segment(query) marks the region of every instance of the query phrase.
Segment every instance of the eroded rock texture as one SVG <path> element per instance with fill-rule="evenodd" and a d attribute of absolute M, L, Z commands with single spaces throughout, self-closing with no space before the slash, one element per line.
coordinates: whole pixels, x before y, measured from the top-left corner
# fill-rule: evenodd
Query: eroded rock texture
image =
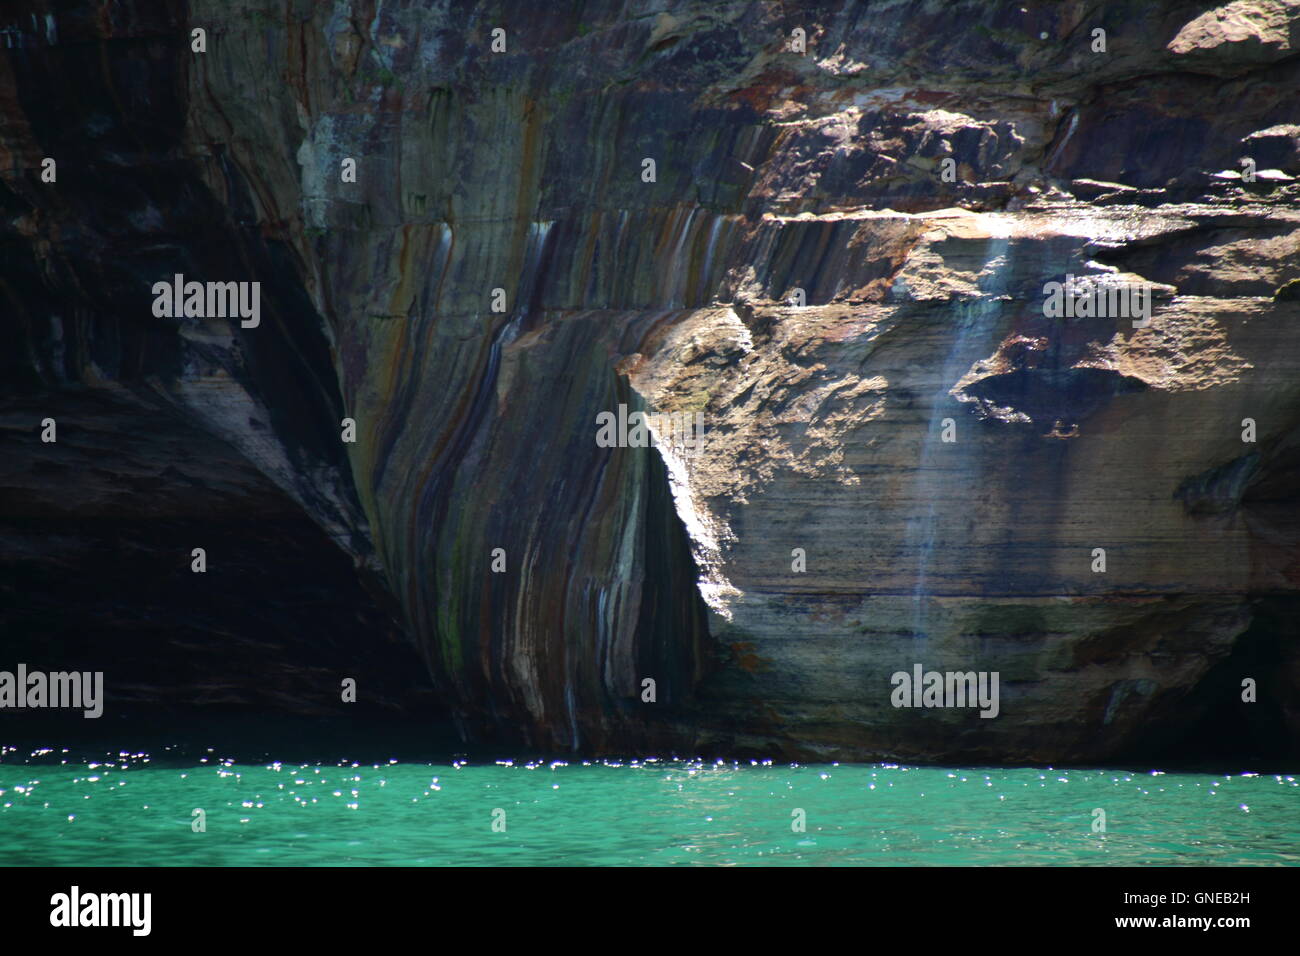
<path fill-rule="evenodd" d="M 6 553 L 19 565 L 71 560 L 53 538 L 25 545 L 19 518 L 127 508 L 153 521 L 181 483 L 223 514 L 274 489 L 310 519 L 369 584 L 376 622 L 391 612 L 423 660 L 436 690 L 470 737 L 589 752 L 667 748 L 810 756 L 1086 761 L 1229 731 L 1241 749 L 1300 737 L 1300 652 L 1294 614 L 1300 578 L 1300 306 L 1279 287 L 1300 276 L 1300 4 L 1286 0 L 1203 2 L 557 3 L 246 0 L 65 5 L 16 0 L 0 28 Z M 1001 673 L 1001 715 L 891 707 L 889 674 L 912 667 Z M 1152 321 L 1045 318 L 1043 283 L 1103 272 L 1157 289 Z M 177 272 L 198 280 L 260 280 L 263 323 L 153 317 L 150 286 Z M 619 406 L 705 415 L 705 454 L 596 445 L 596 415 Z M 40 417 L 66 418 L 71 437 L 90 407 L 118 409 L 121 439 L 63 486 L 42 480 L 64 462 L 36 439 Z M 182 444 L 195 462 L 130 480 L 133 460 L 164 461 Z M 222 604 L 247 600 L 237 586 L 206 582 Z M 1242 677 L 1260 681 L 1259 704 L 1240 704 Z M 358 622 L 351 639 L 367 648 L 378 626 Z M 58 183 L 40 181 L 44 156 L 58 158 Z M 341 418 L 357 420 L 357 443 L 340 442 Z M 788 49 L 795 27 L 807 32 L 806 55 Z M 506 573 L 490 572 L 492 548 L 507 552 Z M 206 29 L 206 53 L 191 50 L 192 29 Z M 657 702 L 640 699 L 645 677 L 657 681 Z"/>

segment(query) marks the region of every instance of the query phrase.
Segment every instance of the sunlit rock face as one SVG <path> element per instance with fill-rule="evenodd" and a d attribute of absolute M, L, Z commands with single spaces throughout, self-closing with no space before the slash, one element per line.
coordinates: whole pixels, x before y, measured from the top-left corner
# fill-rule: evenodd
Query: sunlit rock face
<path fill-rule="evenodd" d="M 808 757 L 1081 761 L 1121 756 L 1227 724 L 1273 742 L 1300 737 L 1300 659 L 1291 602 L 1300 584 L 1300 307 L 1276 290 L 1300 275 L 1298 4 L 931 2 L 786 6 L 767 3 L 471 4 L 193 0 L 70 15 L 33 1 L 6 15 L 0 55 L 7 363 L 13 393 L 110 390 L 141 394 L 231 448 L 318 524 L 366 578 L 381 581 L 437 692 L 472 739 L 587 752 L 712 750 Z M 263 282 L 262 324 L 153 317 L 149 288 L 174 275 Z M 924 669 L 999 673 L 1000 713 L 892 706 L 892 673 Z M 597 416 L 619 407 L 704 417 L 704 449 L 601 447 Z M 1150 318 L 1045 315 L 1046 283 L 1098 275 L 1152 291 Z M 40 182 L 41 158 L 59 156 L 58 183 Z M 1259 681 L 1259 703 L 1240 703 L 1245 677 Z M 340 441 L 343 417 L 356 421 L 356 443 Z"/>

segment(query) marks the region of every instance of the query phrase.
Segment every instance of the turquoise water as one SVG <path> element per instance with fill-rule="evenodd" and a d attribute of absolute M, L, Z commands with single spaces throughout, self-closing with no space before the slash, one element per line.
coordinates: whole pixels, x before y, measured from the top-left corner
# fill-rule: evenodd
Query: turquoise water
<path fill-rule="evenodd" d="M 638 761 L 453 763 L 242 764 L 216 757 L 180 762 L 143 754 L 115 754 L 100 761 L 72 762 L 46 750 L 35 757 L 8 752 L 0 764 L 0 865 L 569 865 L 599 864 L 796 865 L 1024 865 L 1271 865 L 1300 863 L 1300 776 L 1031 769 Z M 1106 811 L 1106 833 L 1093 833 L 1094 807 Z M 191 830 L 195 807 L 206 812 L 206 833 Z M 796 809 L 806 813 L 806 832 L 793 832 Z M 504 810 L 504 833 L 492 830 L 496 810 Z"/>

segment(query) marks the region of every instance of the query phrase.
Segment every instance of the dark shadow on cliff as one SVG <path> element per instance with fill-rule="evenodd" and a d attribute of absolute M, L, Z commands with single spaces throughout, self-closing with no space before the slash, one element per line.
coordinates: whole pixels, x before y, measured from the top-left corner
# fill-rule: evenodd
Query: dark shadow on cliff
<path fill-rule="evenodd" d="M 261 742 L 273 752 L 279 732 L 304 743 L 315 725 L 323 754 L 335 753 L 345 739 L 360 743 L 371 730 L 376 755 L 397 727 L 436 737 L 445 715 L 377 580 L 343 551 L 282 492 L 230 447 L 147 400 L 121 391 L 69 388 L 0 397 L 5 454 L 0 469 L 0 669 L 104 672 L 104 715 L 94 720 L 60 711 L 6 710 L 0 717 L 2 743 L 41 738 L 78 743 L 104 738 L 124 747 L 131 740 L 192 733 L 208 747 L 262 728 Z M 57 442 L 44 443 L 27 424 L 48 416 L 58 420 Z M 342 701 L 342 680 L 356 680 L 356 703 Z M 206 571 L 194 571 L 194 548 L 203 548 Z"/>
<path fill-rule="evenodd" d="M 1163 769 L 1203 769 L 1221 772 L 1265 771 L 1294 771 L 1300 755 L 1300 699 L 1294 691 L 1300 641 L 1300 599 L 1289 596 L 1259 597 L 1252 625 L 1238 640 L 1231 654 L 1214 667 L 1188 696 L 1183 708 L 1191 718 L 1185 725 L 1154 734 L 1117 756 L 1117 763 L 1159 767 Z M 1243 680 L 1254 680 L 1254 702 L 1244 700 Z"/>

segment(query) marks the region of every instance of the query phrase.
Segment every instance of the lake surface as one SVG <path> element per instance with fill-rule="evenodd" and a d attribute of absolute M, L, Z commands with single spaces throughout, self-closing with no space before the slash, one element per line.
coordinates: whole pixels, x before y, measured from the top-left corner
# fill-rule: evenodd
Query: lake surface
<path fill-rule="evenodd" d="M 1094 769 L 919 768 L 893 765 L 806 765 L 645 760 L 445 763 L 240 763 L 217 756 L 179 760 L 165 754 L 115 753 L 96 759 L 7 750 L 0 762 L 0 864 L 7 865 L 795 865 L 1300 865 L 1300 774 L 1225 775 Z M 205 810 L 206 832 L 192 831 L 195 808 Z M 1093 832 L 1096 808 L 1105 811 L 1105 834 Z M 795 832 L 799 811 L 807 818 L 805 832 Z"/>

